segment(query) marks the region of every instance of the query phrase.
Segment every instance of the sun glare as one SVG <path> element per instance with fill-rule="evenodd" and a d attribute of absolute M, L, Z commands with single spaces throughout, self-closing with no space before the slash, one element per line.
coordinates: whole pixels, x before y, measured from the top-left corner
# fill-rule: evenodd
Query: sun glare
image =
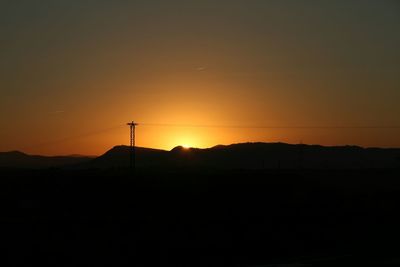
<path fill-rule="evenodd" d="M 176 144 L 177 144 L 182 147 L 182 148 L 187 150 L 196 146 L 197 146 L 197 140 L 193 136 L 187 137 L 189 136 L 184 136 L 186 137 L 181 137 L 176 139 L 180 141 L 177 141 Z"/>

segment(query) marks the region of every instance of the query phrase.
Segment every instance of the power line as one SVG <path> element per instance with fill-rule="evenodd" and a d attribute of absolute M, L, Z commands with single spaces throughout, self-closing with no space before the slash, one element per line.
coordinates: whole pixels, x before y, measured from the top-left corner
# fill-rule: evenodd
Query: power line
<path fill-rule="evenodd" d="M 142 126 L 159 127 L 169 127 L 186 128 L 184 127 L 191 128 L 232 128 L 255 129 L 400 129 L 400 126 L 379 126 L 375 125 L 369 126 L 283 126 L 261 125 L 233 125 L 211 124 L 181 124 L 159 123 L 138 123 Z"/>
<path fill-rule="evenodd" d="M 95 130 L 97 131 L 92 131 L 76 135 L 74 135 L 53 140 L 32 145 L 30 145 L 22 147 L 22 149 L 38 147 L 42 146 L 46 146 L 55 144 L 62 143 L 72 140 L 75 140 L 83 138 L 100 134 L 114 130 L 121 128 L 125 126 L 124 124 L 119 124 L 121 125 L 101 129 Z"/>
<path fill-rule="evenodd" d="M 162 127 L 185 128 L 205 128 L 248 129 L 278 129 L 319 130 L 330 130 L 328 129 L 337 130 L 372 130 L 376 129 L 381 130 L 393 130 L 400 129 L 400 126 L 392 125 L 375 125 L 353 126 L 335 126 L 331 125 L 319 126 L 304 126 L 300 125 L 296 126 L 292 126 L 256 125 L 235 125 L 213 124 L 185 124 L 163 123 L 139 123 L 135 124 L 137 125 L 151 127 Z M 57 144 L 79 139 L 100 134 L 118 129 L 126 126 L 126 124 L 121 124 L 114 126 L 96 130 L 80 134 L 40 143 L 32 145 L 24 146 L 20 149 L 26 149 Z"/>

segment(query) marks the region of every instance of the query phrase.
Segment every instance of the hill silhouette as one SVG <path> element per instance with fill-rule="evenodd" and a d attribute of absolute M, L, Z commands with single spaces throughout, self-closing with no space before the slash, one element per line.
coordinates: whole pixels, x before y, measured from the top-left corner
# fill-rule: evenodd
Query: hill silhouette
<path fill-rule="evenodd" d="M 67 164 L 60 168 L 37 170 L 1 170 L 0 189 L 2 199 L 0 220 L 7 226 L 2 228 L 2 244 L 14 264 L 51 262 L 54 266 L 84 264 L 88 265 L 179 266 L 230 266 L 321 265 L 337 266 L 346 265 L 400 263 L 398 255 L 400 234 L 398 212 L 400 201 L 399 169 L 390 169 L 398 163 L 399 149 L 368 149 L 354 146 L 330 147 L 276 143 L 244 143 L 203 149 L 176 147 L 170 151 L 142 148 L 136 148 L 138 169 L 135 175 L 128 169 L 130 148 L 118 145 L 95 159 L 68 157 Z M 65 163 L 64 159 L 33 156 L 14 151 L 1 154 L 2 163 L 34 164 L 35 168 Z M 312 167 L 316 170 L 297 169 Z M 71 164 L 69 160 L 78 160 Z"/>
<path fill-rule="evenodd" d="M 352 169 L 375 168 L 397 168 L 400 164 L 400 149 L 366 148 L 354 146 L 338 146 L 328 147 L 316 145 L 312 145 L 276 143 L 239 143 L 241 144 L 221 145 L 205 149 L 176 147 L 170 151 L 142 148 L 136 148 L 137 167 L 158 167 L 189 168 L 193 167 L 219 169 L 291 169 L 297 168 L 320 169 Z M 89 162 L 82 164 L 81 167 L 88 166 L 96 168 L 121 167 L 125 167 L 129 166 L 129 147 L 125 146 L 118 146 L 110 150 L 103 155 Z"/>
<path fill-rule="evenodd" d="M 50 168 L 55 167 L 59 167 L 76 164 L 89 161 L 94 157 L 77 155 L 63 156 L 51 156 L 29 155 L 19 151 L 11 151 L 9 152 L 0 152 L 0 168 L 16 168 L 37 169 Z"/>
<path fill-rule="evenodd" d="M 136 147 L 136 167 L 141 168 L 200 168 L 223 169 L 296 169 L 300 168 L 311 169 L 356 169 L 379 168 L 400 168 L 400 149 L 370 148 L 364 148 L 356 146 L 334 146 L 330 147 L 317 145 L 274 143 L 240 143 L 229 145 L 218 145 L 207 149 L 175 147 L 170 151 L 140 147 Z M 97 158 L 78 156 L 47 157 L 41 156 L 31 156 L 17 151 L 0 153 L 0 167 L 27 168 L 40 168 L 59 167 L 78 168 L 82 169 L 89 168 L 129 168 L 130 150 L 129 146 L 116 146 Z"/>
<path fill-rule="evenodd" d="M 115 146 L 104 154 L 88 162 L 79 165 L 79 167 L 84 168 L 125 168 L 130 166 L 130 146 Z M 155 163 L 165 162 L 167 158 L 168 151 L 156 149 L 137 147 L 135 147 L 137 158 L 137 165 L 142 167 L 151 166 Z"/>

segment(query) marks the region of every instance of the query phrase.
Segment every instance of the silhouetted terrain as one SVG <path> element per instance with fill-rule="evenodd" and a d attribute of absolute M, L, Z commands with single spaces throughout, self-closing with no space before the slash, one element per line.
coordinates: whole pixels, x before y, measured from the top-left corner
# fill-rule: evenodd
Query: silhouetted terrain
<path fill-rule="evenodd" d="M 400 149 L 364 148 L 353 146 L 341 146 L 327 147 L 316 145 L 295 145 L 280 143 L 245 143 L 225 146 L 221 145 L 205 149 L 176 147 L 170 151 L 136 147 L 136 159 L 138 168 L 190 168 L 194 167 L 201 168 L 224 169 L 296 169 L 300 168 L 311 169 L 347 169 L 384 168 L 400 168 Z M 129 166 L 129 146 L 116 146 L 101 156 L 93 159 L 89 157 L 69 157 L 65 156 L 59 157 L 30 156 L 20 152 L 6 152 L 0 153 L 0 167 L 43 168 L 56 167 L 79 168 L 124 168 Z"/>
<path fill-rule="evenodd" d="M 398 254 L 400 233 L 398 211 L 400 200 L 400 173 L 394 170 L 312 171 L 289 170 L 285 171 L 232 171 L 188 170 L 160 171 L 154 170 L 138 171 L 134 177 L 129 171 L 118 170 L 98 171 L 63 171 L 54 169 L 45 171 L 19 171 L 3 172 L 0 182 L 1 208 L 1 248 L 8 256 L 9 263 L 18 264 L 46 263 L 59 266 L 92 265 L 120 266 L 124 264 L 140 266 L 267 266 L 274 263 L 351 265 L 367 264 L 400 263 Z"/>
<path fill-rule="evenodd" d="M 123 265 L 146 266 L 268 266 L 272 264 L 343 265 L 399 263 L 400 220 L 397 215 L 400 202 L 400 169 L 396 167 L 399 149 L 364 149 L 357 147 L 325 147 L 300 145 L 249 143 L 203 149 L 185 149 L 179 146 L 171 151 L 137 148 L 138 167 L 135 174 L 126 167 L 129 163 L 129 147 L 119 146 L 94 159 L 75 158 L 76 162 L 65 162 L 57 158 L 32 157 L 47 163 L 39 166 L 50 169 L 28 169 L 6 168 L 0 172 L 1 248 L 8 256 L 9 264 L 29 265 L 46 263 L 56 266 L 97 265 L 118 266 Z M 18 160 L 9 162 L 35 162 L 29 156 L 16 152 L 5 154 Z M 64 168 L 54 168 L 55 163 Z"/>
<path fill-rule="evenodd" d="M 311 169 L 343 169 L 400 168 L 400 149 L 364 148 L 353 146 L 345 146 L 327 147 L 316 145 L 296 145 L 280 143 L 244 143 L 225 146 L 221 145 L 206 149 L 176 147 L 170 151 L 137 147 L 136 152 L 137 168 L 200 168 L 223 169 L 296 169 L 300 168 Z M 0 153 L 0 167 L 43 168 L 56 167 L 79 168 L 83 169 L 92 168 L 125 168 L 129 166 L 129 154 L 131 149 L 127 146 L 116 146 L 102 155 L 93 159 L 89 157 L 55 157 L 29 156 L 20 152 L 6 152 Z"/>
<path fill-rule="evenodd" d="M 377 168 L 400 168 L 400 149 L 363 148 L 355 146 L 329 147 L 314 145 L 295 145 L 280 143 L 244 143 L 225 146 L 221 145 L 206 149 L 202 149 L 177 147 L 169 151 L 141 148 L 136 148 L 137 160 L 137 166 L 144 168 L 154 167 L 163 168 L 200 168 L 223 169 L 295 169 L 299 168 L 314 169 L 354 169 Z M 80 165 L 81 168 L 108 168 L 112 167 L 116 168 L 129 166 L 129 147 L 125 146 L 117 146 L 98 158 Z"/>
<path fill-rule="evenodd" d="M 92 159 L 92 157 L 75 155 L 71 156 L 52 156 L 52 157 L 33 155 L 28 155 L 24 153 L 17 151 L 12 151 L 10 152 L 0 152 L 0 168 L 15 168 L 38 169 L 56 167 L 60 167 L 84 162 L 88 161 Z"/>

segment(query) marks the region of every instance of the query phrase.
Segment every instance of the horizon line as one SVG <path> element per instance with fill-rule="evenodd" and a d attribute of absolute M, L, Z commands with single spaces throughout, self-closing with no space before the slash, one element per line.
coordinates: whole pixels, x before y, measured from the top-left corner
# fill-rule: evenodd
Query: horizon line
<path fill-rule="evenodd" d="M 169 152 L 178 147 L 183 147 L 188 150 L 193 149 L 199 149 L 203 150 L 206 149 L 210 149 L 219 146 L 227 146 L 245 144 L 283 144 L 297 146 L 295 145 L 312 146 L 317 146 L 329 148 L 336 147 L 356 147 L 364 149 L 400 149 L 400 147 L 389 147 L 369 146 L 353 145 L 349 144 L 335 145 L 326 145 L 307 143 L 297 143 L 275 142 L 251 141 L 246 142 L 242 142 L 226 144 L 217 144 L 212 146 L 206 147 L 185 147 L 181 145 L 177 145 L 168 150 L 169 149 L 157 148 L 153 147 L 135 146 L 135 148 L 140 148 L 157 150 Z M 61 154 L 52 155 L 46 154 L 28 154 L 21 150 L 0 151 L 0 153 L 5 153 L 18 152 L 30 156 L 58 157 L 98 157 L 106 153 L 116 147 L 130 147 L 130 144 L 121 144 L 119 145 L 115 145 L 110 148 L 101 154 L 93 155 L 88 155 L 79 153 Z"/>

